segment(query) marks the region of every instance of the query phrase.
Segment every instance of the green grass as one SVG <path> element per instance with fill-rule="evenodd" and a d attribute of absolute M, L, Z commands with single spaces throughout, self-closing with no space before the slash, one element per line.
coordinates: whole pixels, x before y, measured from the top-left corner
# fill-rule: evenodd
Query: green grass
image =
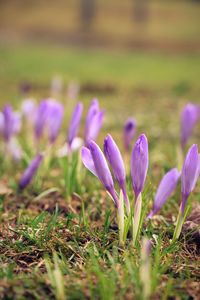
<path fill-rule="evenodd" d="M 177 88 L 182 86 L 188 88 L 198 89 L 199 85 L 198 79 L 200 75 L 199 67 L 200 59 L 198 55 L 174 55 L 143 53 L 127 53 L 87 51 L 70 50 L 63 48 L 43 46 L 39 47 L 29 46 L 0 47 L 0 65 L 1 93 L 3 93 L 8 86 L 18 83 L 25 79 L 29 80 L 39 85 L 44 83 L 49 84 L 52 77 L 56 74 L 60 74 L 64 78 L 65 82 L 76 80 L 82 83 L 110 84 L 122 87 L 147 87 L 151 89 L 162 89 Z"/>

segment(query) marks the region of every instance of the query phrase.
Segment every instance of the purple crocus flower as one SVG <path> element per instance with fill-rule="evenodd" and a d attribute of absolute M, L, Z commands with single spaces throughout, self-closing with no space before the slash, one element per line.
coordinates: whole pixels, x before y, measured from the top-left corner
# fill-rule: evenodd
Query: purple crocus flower
<path fill-rule="evenodd" d="M 30 183 L 32 179 L 35 175 L 42 161 L 43 157 L 43 155 L 42 154 L 38 154 L 30 163 L 29 165 L 22 176 L 22 177 L 19 183 L 19 188 L 22 190 Z"/>
<path fill-rule="evenodd" d="M 21 118 L 19 113 L 13 111 L 12 107 L 9 105 L 5 105 L 1 115 L 1 132 L 6 142 L 8 143 L 12 137 L 20 131 L 21 127 Z"/>
<path fill-rule="evenodd" d="M 181 208 L 182 214 L 184 214 L 186 203 L 188 198 L 190 194 L 193 190 L 195 186 L 200 173 L 200 156 L 198 153 L 198 148 L 196 144 L 193 144 L 190 148 L 186 156 L 182 170 L 181 183 L 181 187 L 182 199 Z"/>
<path fill-rule="evenodd" d="M 13 135 L 18 134 L 20 132 L 22 123 L 21 122 L 21 116 L 20 112 L 14 112 L 13 115 Z"/>
<path fill-rule="evenodd" d="M 21 147 L 18 141 L 15 137 L 12 137 L 7 144 L 6 150 L 7 154 L 11 156 L 13 160 L 17 162 L 18 161 L 20 161 L 23 155 L 23 152 Z"/>
<path fill-rule="evenodd" d="M 41 101 L 37 109 L 35 123 L 35 136 L 38 141 L 41 137 L 44 131 L 46 125 L 48 114 L 48 100 L 45 100 Z"/>
<path fill-rule="evenodd" d="M 100 110 L 98 100 L 96 99 L 94 99 L 91 103 L 86 119 L 85 127 L 85 131 L 84 136 L 85 144 L 87 145 L 90 140 L 96 140 L 103 123 L 104 112 Z"/>
<path fill-rule="evenodd" d="M 140 193 L 142 192 L 144 185 L 148 168 L 148 161 L 149 163 L 148 156 L 148 142 L 147 138 L 143 133 L 138 139 L 135 144 L 132 152 L 131 161 L 131 171 L 132 183 L 135 194 L 135 196 L 136 202 Z"/>
<path fill-rule="evenodd" d="M 67 88 L 67 94 L 70 99 L 75 100 L 77 99 L 80 91 L 80 84 L 77 82 L 70 82 Z"/>
<path fill-rule="evenodd" d="M 157 190 L 154 201 L 153 208 L 152 210 L 148 216 L 148 218 L 152 218 L 162 207 L 175 189 L 178 181 L 180 177 L 180 173 L 175 167 L 165 174 L 165 175 L 162 179 Z"/>
<path fill-rule="evenodd" d="M 130 205 L 128 197 L 126 191 L 126 176 L 124 163 L 120 152 L 119 149 L 116 144 L 111 135 L 108 134 L 104 141 L 104 151 L 105 155 L 109 162 L 112 168 L 114 176 L 118 183 L 123 193 L 124 198 L 128 209 L 130 212 Z"/>
<path fill-rule="evenodd" d="M 59 133 L 63 117 L 64 111 L 63 104 L 62 106 L 59 102 L 53 101 L 52 100 L 49 104 L 48 111 L 48 118 L 47 122 L 48 134 L 50 143 L 54 143 Z"/>
<path fill-rule="evenodd" d="M 34 100 L 35 99 L 25 99 L 22 103 L 21 108 L 22 114 L 26 119 L 29 123 L 33 123 L 35 122 L 36 112 L 36 104 Z"/>
<path fill-rule="evenodd" d="M 0 134 L 3 135 L 4 127 L 4 115 L 0 110 Z"/>
<path fill-rule="evenodd" d="M 78 132 L 80 124 L 82 114 L 83 110 L 83 105 L 82 103 L 78 103 L 75 108 L 73 112 L 69 127 L 68 134 L 68 143 L 69 147 L 71 147 L 72 143 Z"/>
<path fill-rule="evenodd" d="M 197 105 L 190 103 L 188 103 L 184 108 L 181 115 L 181 145 L 183 150 L 189 139 L 192 134 L 193 129 L 195 125 L 198 120 L 199 116 L 199 108 Z"/>
<path fill-rule="evenodd" d="M 87 132 L 89 131 L 91 119 L 93 118 L 93 114 L 94 116 L 99 110 L 99 104 L 97 99 L 93 99 L 89 108 L 88 111 L 86 118 L 85 125 L 85 137 L 87 136 Z"/>
<path fill-rule="evenodd" d="M 62 122 L 64 109 L 63 108 L 62 104 L 53 99 L 49 98 L 50 99 L 42 100 L 37 110 L 35 122 L 35 135 L 37 139 L 40 139 L 46 129 L 49 139 L 50 143 L 54 143 L 58 135 L 60 128 Z"/>
<path fill-rule="evenodd" d="M 135 119 L 131 118 L 129 118 L 126 122 L 124 128 L 123 135 L 124 147 L 126 151 L 128 151 L 131 143 L 135 135 L 136 131 L 136 124 L 137 126 Z"/>
<path fill-rule="evenodd" d="M 84 147 L 82 147 L 82 159 L 83 163 L 87 169 L 88 169 L 96 176 L 97 176 L 111 196 L 117 207 L 119 206 L 119 202 L 114 188 L 114 183 L 107 163 L 103 153 L 99 147 L 94 141 L 90 141 L 88 145 L 88 148 Z"/>

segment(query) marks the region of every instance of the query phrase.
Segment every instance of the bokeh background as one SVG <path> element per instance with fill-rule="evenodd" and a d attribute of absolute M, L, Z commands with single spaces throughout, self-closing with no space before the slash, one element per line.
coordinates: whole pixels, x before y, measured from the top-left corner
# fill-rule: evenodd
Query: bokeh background
<path fill-rule="evenodd" d="M 57 96 L 68 103 L 69 110 L 73 105 L 73 101 L 69 104 L 70 95 L 79 91 L 77 98 L 88 105 L 92 97 L 98 97 L 107 114 L 107 124 L 106 131 L 120 129 L 126 118 L 131 115 L 137 118 L 140 130 L 144 130 L 153 137 L 166 141 L 166 137 L 177 139 L 179 127 L 178 116 L 183 105 L 188 101 L 199 102 L 200 88 L 199 84 L 200 72 L 200 1 L 184 0 L 92 0 L 0 0 L 0 90 L 1 108 L 7 101 L 17 108 L 21 100 L 26 97 L 36 97 L 38 101 L 45 97 L 52 96 L 52 85 L 60 90 Z"/>

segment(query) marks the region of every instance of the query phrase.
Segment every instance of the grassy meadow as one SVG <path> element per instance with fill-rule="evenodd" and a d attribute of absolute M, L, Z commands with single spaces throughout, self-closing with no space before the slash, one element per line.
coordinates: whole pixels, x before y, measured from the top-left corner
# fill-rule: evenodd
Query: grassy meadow
<path fill-rule="evenodd" d="M 55 97 L 63 103 L 65 110 L 61 131 L 49 155 L 47 153 L 36 175 L 24 191 L 20 191 L 18 185 L 20 178 L 37 151 L 32 127 L 25 125 L 25 119 L 17 139 L 23 150 L 22 160 L 18 162 L 11 160 L 6 150 L 2 135 L 0 143 L 0 299 L 9 300 L 41 299 L 63 300 L 67 299 L 138 300 L 199 300 L 200 290 L 200 235 L 199 231 L 200 199 L 200 188 L 198 183 L 189 200 L 189 214 L 178 241 L 171 243 L 181 200 L 181 186 L 180 181 L 175 191 L 161 210 L 152 220 L 147 220 L 145 216 L 150 212 L 159 182 L 167 171 L 175 167 L 181 168 L 183 158 L 180 149 L 180 115 L 183 108 L 188 102 L 199 104 L 200 51 L 200 6 L 194 1 L 148 1 L 145 19 L 141 22 L 134 20 L 133 0 L 96 0 L 95 17 L 88 32 L 82 29 L 80 10 L 80 1 L 68 0 L 47 1 L 43 0 L 37 1 L 0 1 L 0 104 L 1 112 L 5 104 L 11 104 L 15 111 L 20 111 L 22 101 L 26 98 L 34 98 L 37 103 L 48 97 Z M 149 141 L 149 168 L 143 193 L 142 214 L 143 223 L 135 245 L 132 244 L 132 234 L 130 225 L 125 244 L 120 244 L 117 213 L 116 207 L 97 178 L 87 171 L 81 162 L 79 152 L 74 152 L 72 156 L 57 158 L 56 153 L 65 142 L 72 112 L 78 100 L 83 102 L 84 107 L 79 136 L 83 138 L 86 115 L 91 101 L 94 97 L 98 98 L 101 107 L 105 112 L 104 123 L 97 140 L 98 145 L 103 149 L 103 142 L 107 132 L 112 135 L 120 149 L 126 166 L 127 191 L 133 210 L 134 204 L 134 196 L 130 173 L 130 163 L 131 151 L 125 154 L 122 137 L 123 127 L 128 117 L 134 117 L 137 122 L 137 131 L 133 144 L 141 133 L 145 133 Z M 200 136 L 198 123 L 185 149 L 184 155 L 193 143 L 199 143 Z M 62 91 L 56 95 L 52 93 L 51 82 L 58 75 L 62 82 Z M 81 87 L 77 99 L 72 99 L 67 91 L 69 85 L 74 83 Z M 151 241 L 151 249 L 147 262 L 144 258 L 144 236 Z M 46 140 L 44 140 L 41 149 L 46 150 Z M 28 87 L 27 92 L 22 92 L 22 87 Z"/>
<path fill-rule="evenodd" d="M 146 236 L 152 241 L 151 262 L 151 299 L 199 299 L 200 268 L 199 245 L 190 231 L 185 228 L 179 240 L 174 244 L 170 243 L 173 233 L 179 205 L 181 200 L 179 183 L 176 191 L 156 217 L 151 221 L 144 220 L 144 224 L 135 247 L 132 246 L 130 233 L 124 247 L 119 245 L 118 232 L 116 220 L 116 208 L 97 179 L 79 164 L 79 155 L 74 152 L 73 159 L 52 157 L 47 163 L 42 165 L 33 181 L 23 192 L 19 192 L 17 185 L 22 173 L 36 152 L 31 130 L 27 132 L 24 127 L 19 136 L 20 143 L 23 147 L 25 154 L 22 161 L 18 165 L 1 155 L 0 180 L 0 299 L 7 299 L 133 299 L 145 299 L 144 288 L 141 279 L 141 244 L 142 236 Z M 58 149 L 65 140 L 70 116 L 75 103 L 67 97 L 66 87 L 72 80 L 80 83 L 80 92 L 78 99 L 84 103 L 84 115 L 80 132 L 82 136 L 86 111 L 92 98 L 96 96 L 105 112 L 105 122 L 97 141 L 101 148 L 106 134 L 110 133 L 118 143 L 126 162 L 128 193 L 132 205 L 134 200 L 130 174 L 130 154 L 123 153 L 122 140 L 122 131 L 125 120 L 130 116 L 135 117 L 138 123 L 137 136 L 144 131 L 149 140 L 149 154 L 150 164 L 143 197 L 143 209 L 144 217 L 150 211 L 157 186 L 164 174 L 170 169 L 179 165 L 178 157 L 180 134 L 180 113 L 183 107 L 188 101 L 199 103 L 200 89 L 199 85 L 200 71 L 199 67 L 200 59 L 199 55 L 177 54 L 136 53 L 78 50 L 55 47 L 26 45 L 22 46 L 0 46 L 0 92 L 1 110 L 5 103 L 10 103 L 18 111 L 24 97 L 34 97 L 37 101 L 50 96 L 50 83 L 53 76 L 57 74 L 62 77 L 64 88 L 58 98 L 65 104 L 65 116 L 60 135 L 54 146 L 54 150 Z M 191 213 L 199 210 L 200 190 L 198 185 L 191 197 Z M 21 95 L 19 87 L 24 81 L 29 82 L 32 89 L 25 95 Z M 186 149 L 193 143 L 198 143 L 200 137 L 198 125 Z"/>

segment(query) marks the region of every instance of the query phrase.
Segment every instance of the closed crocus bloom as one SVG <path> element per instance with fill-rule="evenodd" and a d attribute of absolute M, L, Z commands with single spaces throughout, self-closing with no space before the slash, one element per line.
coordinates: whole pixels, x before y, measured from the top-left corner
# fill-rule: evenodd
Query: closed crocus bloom
<path fill-rule="evenodd" d="M 4 127 L 4 115 L 0 110 L 0 134 L 3 135 Z"/>
<path fill-rule="evenodd" d="M 75 108 L 73 113 L 72 116 L 69 127 L 68 134 L 68 144 L 70 147 L 72 143 L 74 138 L 75 138 L 78 132 L 80 124 L 83 109 L 83 105 L 82 103 L 78 103 Z"/>
<path fill-rule="evenodd" d="M 11 106 L 9 105 L 5 105 L 4 109 L 3 110 L 4 121 L 3 132 L 4 139 L 8 142 L 10 139 L 13 133 L 13 111 Z"/>
<path fill-rule="evenodd" d="M 104 151 L 105 155 L 109 162 L 112 168 L 114 176 L 118 183 L 123 193 L 126 203 L 128 210 L 130 207 L 130 206 L 126 191 L 126 179 L 125 168 L 123 160 L 120 152 L 116 144 L 111 135 L 108 134 L 104 141 Z"/>
<path fill-rule="evenodd" d="M 15 137 L 12 137 L 9 141 L 7 145 L 7 150 L 6 148 L 7 153 L 11 156 L 14 161 L 20 161 L 23 155 L 23 153 L 20 145 L 18 141 Z"/>
<path fill-rule="evenodd" d="M 197 105 L 190 103 L 184 107 L 184 108 L 181 115 L 181 144 L 182 148 L 184 148 L 188 141 L 188 140 L 192 134 L 193 129 L 195 125 L 198 120 L 199 116 L 199 108 Z"/>
<path fill-rule="evenodd" d="M 40 139 L 44 131 L 46 125 L 48 114 L 48 100 L 45 100 L 41 101 L 38 107 L 36 112 L 35 123 L 35 137 L 38 139 Z"/>
<path fill-rule="evenodd" d="M 86 118 L 85 125 L 85 138 L 87 137 L 87 133 L 89 129 L 91 121 L 94 116 L 99 110 L 99 103 L 97 99 L 93 99 L 89 108 L 88 111 Z"/>
<path fill-rule="evenodd" d="M 35 122 L 36 112 L 36 104 L 34 99 L 25 99 L 22 103 L 21 108 L 22 114 L 26 119 L 29 123 L 33 123 Z"/>
<path fill-rule="evenodd" d="M 88 149 L 85 147 L 82 148 L 82 160 L 84 164 L 91 172 L 97 176 L 111 196 L 117 207 L 119 205 L 117 196 L 114 187 L 114 183 L 107 163 L 103 153 L 99 147 L 94 141 L 90 141 L 88 145 Z"/>
<path fill-rule="evenodd" d="M 54 143 L 59 133 L 63 117 L 64 111 L 63 105 L 62 105 L 58 102 L 54 101 L 54 103 L 52 100 L 51 104 L 48 109 L 48 119 L 47 123 L 48 129 L 48 134 L 50 143 Z"/>
<path fill-rule="evenodd" d="M 193 190 L 195 186 L 200 173 L 200 156 L 198 153 L 198 149 L 197 145 L 193 144 L 187 153 L 182 170 L 181 177 L 181 187 L 182 201 L 180 206 L 175 229 L 173 236 L 172 242 L 174 242 L 179 238 L 185 219 L 187 215 L 188 211 L 186 207 L 187 200 L 190 194 Z"/>
<path fill-rule="evenodd" d="M 123 135 L 124 147 L 126 151 L 128 151 L 131 143 L 135 135 L 136 131 L 136 123 L 135 119 L 131 118 L 129 118 L 126 122 L 124 128 Z"/>
<path fill-rule="evenodd" d="M 92 102 L 87 114 L 85 126 L 85 130 L 84 137 L 86 146 L 90 140 L 96 140 L 103 123 L 104 113 L 104 112 L 99 109 L 99 104 L 97 99 L 94 99 Z"/>
<path fill-rule="evenodd" d="M 67 88 L 67 93 L 68 97 L 74 100 L 76 100 L 78 97 L 80 90 L 80 84 L 77 82 L 70 82 Z"/>
<path fill-rule="evenodd" d="M 43 155 L 42 154 L 38 154 L 30 163 L 26 170 L 25 171 L 19 183 L 19 187 L 21 190 L 25 188 L 31 181 L 32 179 L 35 175 L 42 161 L 43 157 Z"/>
<path fill-rule="evenodd" d="M 47 132 L 50 143 L 54 143 L 58 135 L 61 125 L 62 122 L 64 109 L 61 103 L 52 98 L 48 98 L 48 99 L 41 101 L 41 102 L 37 110 L 35 120 L 35 135 L 37 139 L 40 139 L 44 132 L 45 131 Z"/>
<path fill-rule="evenodd" d="M 145 135 L 143 133 L 138 139 L 135 144 L 132 152 L 131 161 L 131 171 L 132 183 L 135 194 L 136 201 L 138 197 L 138 195 L 142 192 L 144 185 L 148 168 L 148 161 L 149 163 L 148 156 L 148 141 Z"/>
<path fill-rule="evenodd" d="M 7 143 L 11 138 L 11 137 L 19 132 L 21 128 L 21 117 L 19 113 L 13 111 L 12 107 L 10 105 L 6 105 L 3 110 L 2 113 L 1 128 L 2 126 L 1 130 L 5 140 L 6 140 Z"/>
<path fill-rule="evenodd" d="M 200 171 L 200 157 L 198 153 L 198 148 L 196 144 L 193 144 L 190 148 L 186 156 L 182 170 L 181 181 L 181 186 L 182 200 L 181 207 L 182 213 L 184 213 L 186 202 L 190 194 L 193 190 L 196 184 Z"/>
<path fill-rule="evenodd" d="M 16 134 L 20 132 L 21 128 L 21 113 L 19 112 L 14 112 L 13 115 L 13 134 Z"/>
<path fill-rule="evenodd" d="M 89 130 L 87 136 L 87 143 L 90 140 L 96 140 L 98 136 L 100 130 L 103 124 L 104 114 L 104 112 L 103 111 L 99 111 L 92 119 Z"/>
<path fill-rule="evenodd" d="M 162 179 L 157 190 L 154 201 L 153 208 L 148 217 L 148 218 L 152 218 L 163 206 L 172 193 L 175 189 L 178 181 L 180 177 L 180 172 L 175 168 L 165 174 L 165 175 Z"/>

